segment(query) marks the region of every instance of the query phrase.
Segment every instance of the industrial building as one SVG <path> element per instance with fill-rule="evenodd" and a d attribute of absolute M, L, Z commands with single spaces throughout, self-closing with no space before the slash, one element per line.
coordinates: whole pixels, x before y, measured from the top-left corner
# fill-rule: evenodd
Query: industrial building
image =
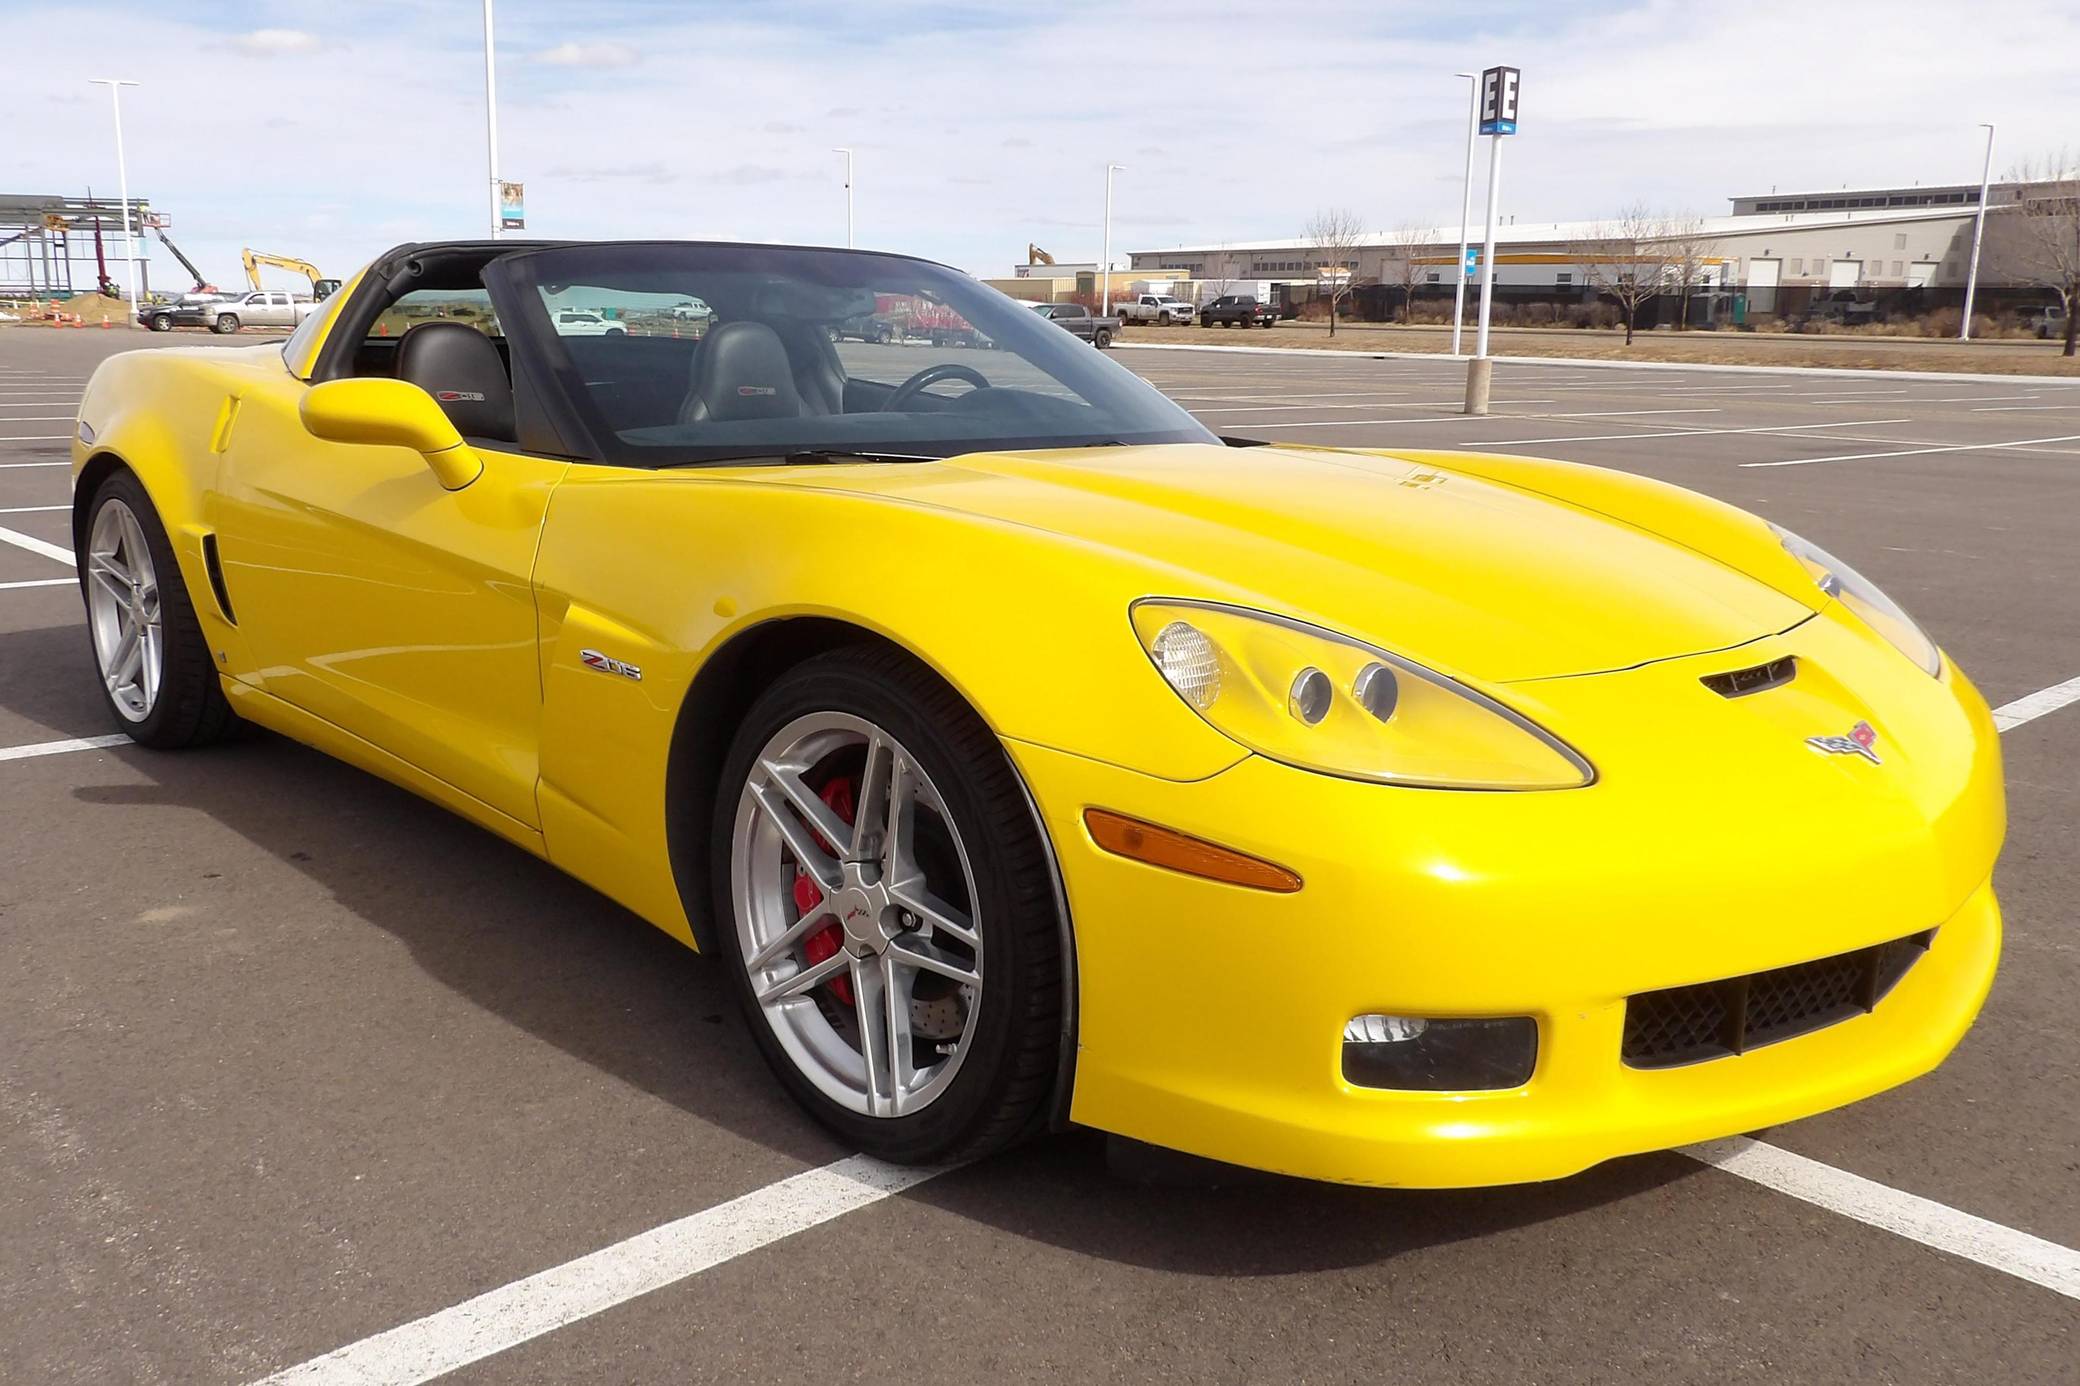
<path fill-rule="evenodd" d="M 1972 187 L 1899 187 L 1735 197 L 1732 214 L 1695 220 L 1688 237 L 1703 250 L 1693 292 L 1741 300 L 1743 311 L 1761 315 L 1803 310 L 1815 302 L 1840 298 L 1898 298 L 1910 291 L 1920 307 L 1954 303 L 1967 277 L 1979 189 Z M 1351 250 L 1333 252 L 1302 238 L 1242 241 L 1131 252 L 1132 274 L 1192 279 L 1206 293 L 1227 282 L 1269 282 L 1305 295 L 1326 268 L 1348 267 L 1356 284 L 1416 285 L 1418 299 L 1450 298 L 1460 250 L 1458 227 L 1370 234 Z M 1497 228 L 1495 278 L 1501 302 L 1594 297 L 1591 263 L 1621 253 L 1606 222 L 1529 223 L 1512 220 Z M 2074 194 L 2069 184 L 1996 184 L 1987 199 L 1994 216 L 2035 196 Z M 1987 306 L 2044 296 L 2031 285 L 2003 282 L 1997 262 L 1981 266 Z M 1471 237 L 1477 248 L 1483 231 L 1476 224 Z"/>
<path fill-rule="evenodd" d="M 67 299 L 74 294 L 128 288 L 129 252 L 124 235 L 124 208 L 118 200 L 54 195 L 0 195 L 0 297 Z M 130 198 L 129 215 L 136 242 L 140 295 L 150 293 L 148 260 L 142 251 L 148 228 L 164 241 L 165 219 L 152 211 L 148 198 Z"/>

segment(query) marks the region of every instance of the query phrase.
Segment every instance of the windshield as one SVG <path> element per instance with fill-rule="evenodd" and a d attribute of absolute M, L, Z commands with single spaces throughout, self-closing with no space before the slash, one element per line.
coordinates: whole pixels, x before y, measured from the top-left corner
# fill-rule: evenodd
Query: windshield
<path fill-rule="evenodd" d="M 1023 305 L 953 270 L 916 260 L 864 252 L 735 245 L 625 243 L 548 248 L 503 258 L 486 277 L 503 281 L 508 331 L 540 351 L 561 391 L 608 461 L 650 466 L 743 460 L 778 460 L 825 451 L 936 459 L 981 450 L 1217 441 L 1202 425 L 1137 377 Z"/>

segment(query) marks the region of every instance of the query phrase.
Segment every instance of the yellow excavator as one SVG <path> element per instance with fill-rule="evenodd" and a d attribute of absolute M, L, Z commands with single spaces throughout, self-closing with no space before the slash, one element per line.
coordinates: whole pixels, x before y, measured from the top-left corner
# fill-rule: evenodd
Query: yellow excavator
<path fill-rule="evenodd" d="M 322 276 L 317 267 L 306 261 L 257 252 L 247 248 L 242 251 L 243 268 L 252 290 L 257 291 L 263 288 L 259 273 L 259 266 L 267 265 L 301 274 L 309 280 L 314 299 L 322 301 L 340 287 L 342 280 Z"/>
<path fill-rule="evenodd" d="M 1027 266 L 1044 265 L 1052 266 L 1056 264 L 1055 257 L 1046 251 L 1029 242 Z"/>

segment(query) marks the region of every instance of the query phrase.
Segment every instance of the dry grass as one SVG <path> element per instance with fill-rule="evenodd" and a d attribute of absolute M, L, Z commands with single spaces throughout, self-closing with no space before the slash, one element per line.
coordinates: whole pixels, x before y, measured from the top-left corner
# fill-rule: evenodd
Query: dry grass
<path fill-rule="evenodd" d="M 1961 342 L 1845 334 L 1820 337 L 1717 332 L 1641 332 L 1632 347 L 1625 347 L 1621 332 L 1512 328 L 1492 331 L 1491 348 L 1494 354 L 1690 364 L 1717 364 L 2080 376 L 2080 358 L 2062 357 L 2059 343 L 2032 339 Z M 1344 324 L 1332 339 L 1323 325 L 1284 323 L 1269 329 L 1180 328 L 1134 327 L 1122 334 L 1122 344 L 1155 343 L 1329 349 L 1363 352 L 1447 353 L 1451 343 L 1448 329 Z M 1468 350 L 1474 334 L 1466 332 Z"/>
<path fill-rule="evenodd" d="M 4 327 L 71 327 L 74 315 L 80 318 L 88 329 L 99 329 L 104 322 L 114 328 L 134 327 L 127 301 L 89 293 L 58 301 L 58 312 L 64 316 L 59 320 L 48 319 L 49 299 L 15 300 L 5 310 L 21 317 L 20 323 L 0 322 Z"/>

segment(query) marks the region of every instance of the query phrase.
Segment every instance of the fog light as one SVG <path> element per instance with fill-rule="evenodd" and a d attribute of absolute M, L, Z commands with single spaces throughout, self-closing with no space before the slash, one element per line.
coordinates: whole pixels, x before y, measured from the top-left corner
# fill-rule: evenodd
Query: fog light
<path fill-rule="evenodd" d="M 1471 1091 L 1505 1089 L 1524 1085 L 1534 1072 L 1537 1050 L 1537 1026 L 1531 1017 L 1472 1019 L 1432 1019 L 1368 1013 L 1347 1021 L 1342 1049 L 1342 1072 L 1346 1081 L 1361 1087 L 1415 1091 Z"/>

